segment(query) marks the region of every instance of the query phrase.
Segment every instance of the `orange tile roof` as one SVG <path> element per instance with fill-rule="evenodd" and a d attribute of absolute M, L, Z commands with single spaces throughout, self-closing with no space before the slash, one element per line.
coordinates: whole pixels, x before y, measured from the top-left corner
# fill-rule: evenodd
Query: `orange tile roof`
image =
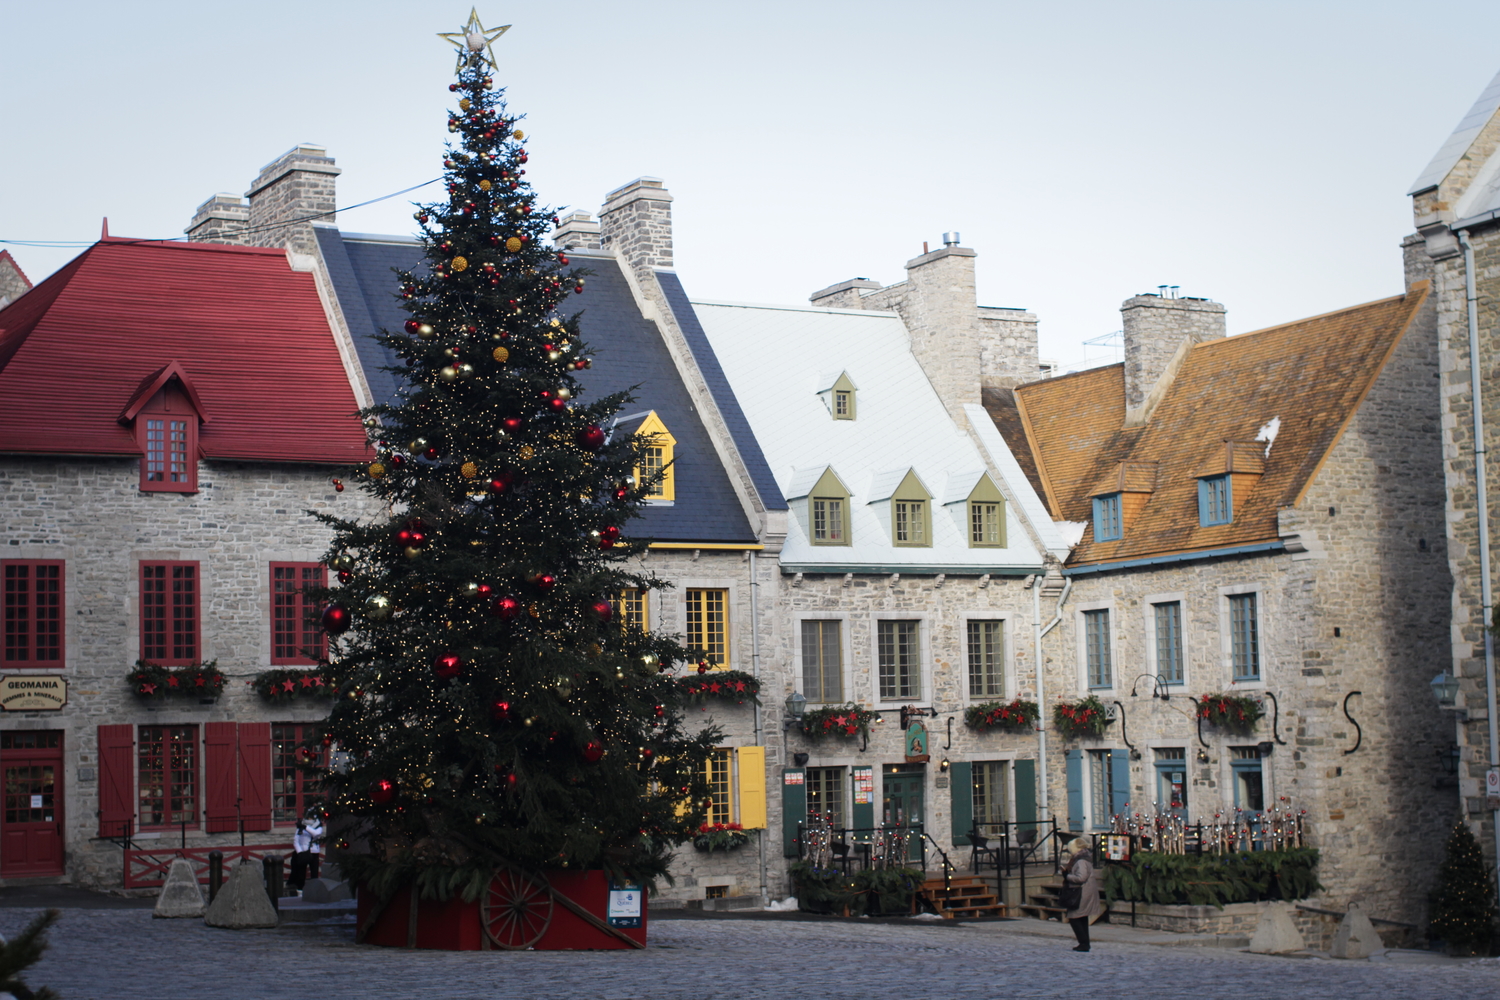
<path fill-rule="evenodd" d="M 1145 426 L 1124 429 L 1124 365 L 1113 365 L 1016 388 L 1016 407 L 1050 510 L 1057 519 L 1091 523 L 1068 562 L 1069 566 L 1136 559 L 1276 541 L 1278 509 L 1298 502 L 1426 297 L 1423 283 L 1407 294 L 1255 332 L 1194 345 L 1174 380 Z M 1233 523 L 1200 527 L 1196 473 L 1225 461 L 1225 442 L 1250 443 L 1273 417 L 1281 424 L 1260 478 L 1246 495 L 1235 495 Z M 1158 463 L 1154 491 L 1118 541 L 1096 542 L 1093 538 L 1091 493 L 1126 463 Z"/>

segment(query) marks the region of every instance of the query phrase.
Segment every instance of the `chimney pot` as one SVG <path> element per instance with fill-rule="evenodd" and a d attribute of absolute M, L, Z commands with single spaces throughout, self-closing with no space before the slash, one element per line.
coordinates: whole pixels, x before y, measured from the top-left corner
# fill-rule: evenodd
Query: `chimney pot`
<path fill-rule="evenodd" d="M 960 233 L 956 232 L 945 232 L 942 236 L 942 242 L 944 246 L 957 246 L 960 242 Z"/>

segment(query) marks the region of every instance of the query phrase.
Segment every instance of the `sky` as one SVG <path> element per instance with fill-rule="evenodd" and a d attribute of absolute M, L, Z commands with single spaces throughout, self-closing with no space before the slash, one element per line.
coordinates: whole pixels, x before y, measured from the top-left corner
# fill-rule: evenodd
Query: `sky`
<path fill-rule="evenodd" d="M 1120 302 L 1164 284 L 1226 304 L 1229 332 L 1246 332 L 1402 292 L 1399 240 L 1412 230 L 1408 187 L 1500 66 L 1500 3 L 1295 1 L 1093 2 L 763 0 L 753 4 L 595 0 L 533 5 L 488 0 L 478 8 L 485 26 L 513 25 L 493 46 L 512 112 L 527 116 L 530 178 L 544 204 L 596 212 L 607 192 L 641 175 L 663 178 L 673 197 L 676 267 L 693 298 L 791 304 L 846 278 L 901 281 L 906 262 L 953 230 L 976 252 L 979 304 L 1027 308 L 1039 315 L 1042 357 L 1071 367 L 1102 355 L 1083 343 L 1118 331 Z M 377 198 L 440 176 L 454 57 L 437 32 L 458 30 L 472 4 L 432 0 L 262 0 L 255 4 L 73 2 L 9 4 L 0 36 L 0 241 L 75 241 L 73 248 L 1 243 L 38 282 L 98 236 L 103 216 L 115 237 L 176 238 L 199 204 L 219 191 L 243 194 L 260 168 L 299 142 L 325 146 L 338 162 L 341 206 Z M 340 214 L 346 232 L 411 233 L 411 199 L 439 195 L 436 187 Z"/>

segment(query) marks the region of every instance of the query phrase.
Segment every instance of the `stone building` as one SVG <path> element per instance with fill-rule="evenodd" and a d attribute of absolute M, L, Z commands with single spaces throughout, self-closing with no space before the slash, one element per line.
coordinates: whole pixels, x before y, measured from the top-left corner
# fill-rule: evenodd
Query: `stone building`
<path fill-rule="evenodd" d="M 1450 731 L 1444 735 L 1458 772 L 1455 811 L 1468 818 L 1493 865 L 1500 852 L 1500 797 L 1486 793 L 1486 773 L 1500 769 L 1500 741 L 1497 736 L 1495 637 L 1486 627 L 1494 623 L 1494 530 L 1500 489 L 1500 464 L 1485 460 L 1500 431 L 1500 399 L 1494 386 L 1495 359 L 1500 356 L 1500 160 L 1500 77 L 1497 73 L 1410 189 L 1416 232 L 1404 242 L 1409 273 L 1431 278 L 1440 366 L 1438 377 L 1442 439 L 1442 473 L 1446 488 L 1448 562 L 1453 579 L 1450 654 L 1437 664 L 1458 683 Z"/>
<path fill-rule="evenodd" d="M 1069 702 L 1095 695 L 1114 716 L 1101 738 L 1060 739 L 1046 758 L 1055 804 L 1073 830 L 1105 831 L 1116 815 L 1162 810 L 1204 823 L 1278 807 L 1304 811 L 1308 842 L 1321 850 L 1325 904 L 1341 908 L 1356 898 L 1374 916 L 1419 923 L 1439 860 L 1433 849 L 1450 819 L 1433 778 L 1448 735 L 1427 683 L 1445 645 L 1449 580 L 1443 524 L 1433 308 L 1426 281 L 1414 281 L 1404 295 L 1232 338 L 1224 338 L 1223 307 L 1205 300 L 1136 296 L 1124 302 L 1125 362 L 1019 387 L 1009 397 L 986 396 L 988 410 L 1055 519 L 1081 533 L 1061 572 L 1066 582 L 1058 610 L 1069 624 L 1047 649 L 1047 689 Z M 1199 703 L 1215 695 L 1248 696 L 1264 703 L 1266 716 L 1246 734 L 1199 722 Z"/>

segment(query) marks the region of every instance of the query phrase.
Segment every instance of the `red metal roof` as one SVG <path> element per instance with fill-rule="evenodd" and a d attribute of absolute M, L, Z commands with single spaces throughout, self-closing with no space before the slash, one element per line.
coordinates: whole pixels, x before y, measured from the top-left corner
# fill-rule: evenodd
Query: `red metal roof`
<path fill-rule="evenodd" d="M 310 272 L 293 272 L 282 249 L 133 241 L 115 237 L 103 239 L 0 313 L 0 451 L 56 454 L 140 454 L 131 429 L 119 421 L 145 384 L 186 372 L 202 415 L 214 418 L 200 427 L 200 446 L 205 458 L 346 464 L 366 457 L 365 434 L 356 416 L 357 404 Z"/>

